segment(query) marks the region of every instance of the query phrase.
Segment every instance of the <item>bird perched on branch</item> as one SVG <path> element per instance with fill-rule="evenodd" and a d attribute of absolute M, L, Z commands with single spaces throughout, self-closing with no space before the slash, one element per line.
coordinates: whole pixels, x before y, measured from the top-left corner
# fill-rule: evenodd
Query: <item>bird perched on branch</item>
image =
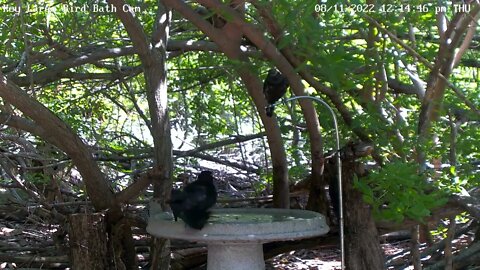
<path fill-rule="evenodd" d="M 202 171 L 198 176 L 197 180 L 185 186 L 183 190 L 176 189 L 172 189 L 171 198 L 169 202 L 176 222 L 179 217 L 190 227 L 196 229 L 202 229 L 210 216 L 209 209 L 217 202 L 217 192 L 213 180 L 212 171 Z"/>
<path fill-rule="evenodd" d="M 288 87 L 288 82 L 287 78 L 276 69 L 270 69 L 264 82 L 263 88 L 263 92 L 265 97 L 268 104 L 266 108 L 266 113 L 268 117 L 272 117 L 274 109 L 274 104 L 285 94 Z"/>

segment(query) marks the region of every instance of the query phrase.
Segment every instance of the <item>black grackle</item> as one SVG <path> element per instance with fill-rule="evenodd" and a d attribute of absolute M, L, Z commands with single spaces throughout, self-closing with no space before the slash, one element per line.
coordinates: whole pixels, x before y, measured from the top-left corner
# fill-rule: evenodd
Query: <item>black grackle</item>
<path fill-rule="evenodd" d="M 173 189 L 171 194 L 171 198 L 169 202 L 176 222 L 178 217 L 183 220 L 189 227 L 196 229 L 202 229 L 210 216 L 209 208 L 210 208 L 217 202 L 217 192 L 213 182 L 212 171 L 202 171 L 198 176 L 197 180 L 185 186 L 183 190 Z"/>
<path fill-rule="evenodd" d="M 172 189 L 171 194 L 171 198 L 169 202 L 171 208 L 174 216 L 175 221 L 177 221 L 179 216 L 182 214 L 183 208 L 183 203 L 186 197 L 184 192 L 179 189 Z"/>
<path fill-rule="evenodd" d="M 288 82 L 287 78 L 276 69 L 270 69 L 264 82 L 263 88 L 263 92 L 265 97 L 268 104 L 266 108 L 266 112 L 267 116 L 272 117 L 274 109 L 274 104 L 285 94 L 288 87 Z"/>

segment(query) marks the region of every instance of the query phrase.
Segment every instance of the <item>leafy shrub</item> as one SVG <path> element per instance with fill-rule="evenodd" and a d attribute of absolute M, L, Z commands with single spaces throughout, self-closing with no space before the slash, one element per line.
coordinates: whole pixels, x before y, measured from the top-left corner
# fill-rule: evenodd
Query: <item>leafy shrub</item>
<path fill-rule="evenodd" d="M 419 174 L 419 168 L 417 164 L 394 162 L 389 164 L 377 171 L 372 172 L 365 178 L 355 180 L 355 187 L 363 193 L 363 200 L 372 206 L 374 217 L 378 219 L 385 219 L 397 222 L 401 222 L 406 218 L 410 218 L 421 222 L 424 217 L 431 215 L 431 209 L 441 206 L 447 202 L 447 194 L 434 188 L 431 183 L 427 182 L 424 174 Z"/>

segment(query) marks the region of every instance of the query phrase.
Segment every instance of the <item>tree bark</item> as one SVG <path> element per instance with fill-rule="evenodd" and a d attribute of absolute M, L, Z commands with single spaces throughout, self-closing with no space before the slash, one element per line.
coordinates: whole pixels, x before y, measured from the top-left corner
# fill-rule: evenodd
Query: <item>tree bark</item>
<path fill-rule="evenodd" d="M 116 12 L 129 35 L 143 65 L 146 85 L 146 91 L 150 114 L 151 132 L 153 138 L 154 148 L 154 168 L 157 177 L 153 180 L 154 188 L 154 197 L 164 210 L 168 208 L 166 204 L 171 188 L 171 184 L 173 165 L 173 160 L 171 136 L 170 131 L 171 128 L 168 113 L 168 103 L 166 57 L 166 53 L 171 17 L 171 11 L 168 7 L 164 5 L 163 1 L 159 1 L 153 33 L 151 39 L 148 38 L 138 19 L 129 12 L 124 12 L 122 8 L 125 2 L 121 0 L 109 0 L 109 3 L 117 7 Z M 151 253 L 151 269 L 169 269 L 170 260 L 169 243 L 168 239 L 158 239 L 153 241 Z"/>
<path fill-rule="evenodd" d="M 464 34 L 468 29 L 473 20 L 480 12 L 480 4 L 473 2 L 473 7 L 469 14 L 461 12 L 456 13 L 450 22 L 448 27 L 441 41 L 435 63 L 430 73 L 424 98 L 423 98 L 420 111 L 417 131 L 418 137 L 418 147 L 417 152 L 419 162 L 422 166 L 426 162 L 425 151 L 422 147 L 427 144 L 430 132 L 431 123 L 437 120 L 442 106 L 446 86 L 449 84 L 448 79 L 453 69 L 455 58 L 455 53 L 457 48 L 465 38 Z"/>
<path fill-rule="evenodd" d="M 29 117 L 39 126 L 34 129 L 44 135 L 43 139 L 48 141 L 63 151 L 70 157 L 82 176 L 88 195 L 97 211 L 105 209 L 109 209 L 107 213 L 107 232 L 110 234 L 113 228 L 120 225 L 123 215 L 120 204 L 116 202 L 113 191 L 103 175 L 89 150 L 77 134 L 65 123 L 47 108 L 32 98 L 24 91 L 14 84 L 9 82 L 0 71 L 0 96 L 7 102 L 19 109 L 25 115 Z M 132 241 L 131 230 L 125 230 L 122 234 L 115 237 L 109 237 L 109 241 L 113 241 L 120 237 L 123 244 L 131 243 L 129 246 L 122 246 L 123 261 L 116 265 L 124 264 L 128 267 L 133 267 L 135 264 L 135 253 Z"/>
<path fill-rule="evenodd" d="M 164 2 L 176 10 L 195 25 L 219 46 L 222 52 L 229 58 L 235 60 L 240 60 L 241 64 L 237 70 L 254 102 L 266 131 L 267 140 L 269 144 L 272 158 L 273 170 L 274 196 L 274 207 L 279 208 L 289 208 L 288 169 L 285 152 L 281 135 L 278 125 L 274 118 L 267 117 L 265 113 L 265 106 L 267 105 L 262 92 L 263 85 L 257 74 L 253 73 L 247 59 L 240 49 L 240 46 L 243 35 L 235 21 L 229 21 L 220 29 L 215 27 L 200 16 L 195 11 L 182 1 L 174 0 L 165 0 Z M 233 12 L 236 19 L 243 22 L 241 15 L 243 2 L 239 1 L 232 1 L 239 13 L 228 7 L 229 12 Z M 227 7 L 217 2 L 205 1 L 198 1 L 202 4 L 214 11 L 221 8 Z"/>
<path fill-rule="evenodd" d="M 355 174 L 357 166 L 355 159 L 360 156 L 355 144 L 350 143 L 341 149 L 342 163 L 342 182 L 344 207 L 346 260 L 346 269 L 353 270 L 384 270 L 384 261 L 383 252 L 380 246 L 380 242 L 377 229 L 371 213 L 370 207 L 363 201 L 361 192 L 354 188 Z"/>
<path fill-rule="evenodd" d="M 259 79 L 257 74 L 252 73 L 248 60 L 241 52 L 240 47 L 243 36 L 242 32 L 238 30 L 238 25 L 233 22 L 228 22 L 221 30 L 224 35 L 214 35 L 210 36 L 219 46 L 226 55 L 232 59 L 242 60 L 243 64 L 237 70 L 249 93 L 253 100 L 265 128 L 272 160 L 273 174 L 273 206 L 276 208 L 290 208 L 288 176 L 288 168 L 285 150 L 279 127 L 275 116 L 271 118 L 266 116 L 265 110 L 266 102 L 262 92 L 263 84 Z M 242 16 L 243 22 L 243 5 L 242 1 L 232 1 L 232 5 L 236 6 L 236 14 Z M 208 1 L 198 1 L 211 8 L 220 8 L 221 4 Z M 226 44 L 223 40 L 227 37 L 229 44 Z"/>
<path fill-rule="evenodd" d="M 70 256 L 72 268 L 80 270 L 101 270 L 108 269 L 107 243 L 106 224 L 104 215 L 100 213 L 94 214 L 74 214 L 69 216 L 70 233 L 69 234 Z"/>
<path fill-rule="evenodd" d="M 96 210 L 108 209 L 113 201 L 114 197 L 113 191 L 105 179 L 93 157 L 89 150 L 78 135 L 65 123 L 47 108 L 37 101 L 32 98 L 24 91 L 14 84 L 9 81 L 0 71 L 0 97 L 17 108 L 26 116 L 33 120 L 40 128 L 44 139 L 48 141 L 66 153 L 77 167 L 86 185 L 87 192 Z"/>

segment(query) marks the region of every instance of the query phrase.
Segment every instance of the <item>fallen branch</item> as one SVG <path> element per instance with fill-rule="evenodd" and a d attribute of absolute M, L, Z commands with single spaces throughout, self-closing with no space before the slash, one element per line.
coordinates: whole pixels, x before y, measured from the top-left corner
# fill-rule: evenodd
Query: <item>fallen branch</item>
<path fill-rule="evenodd" d="M 461 269 L 471 264 L 476 264 L 480 263 L 480 242 L 476 242 L 467 248 L 459 252 L 453 259 L 453 264 L 456 270 L 457 269 Z M 445 269 L 445 261 L 443 260 L 427 268 L 424 269 L 426 270 L 441 270 Z"/>
<path fill-rule="evenodd" d="M 39 255 L 22 256 L 14 255 L 0 254 L 0 262 L 7 262 L 19 264 L 27 264 L 30 266 L 42 266 L 58 267 L 59 264 L 64 264 L 69 263 L 69 259 L 67 255 L 55 256 L 37 256 Z"/>

